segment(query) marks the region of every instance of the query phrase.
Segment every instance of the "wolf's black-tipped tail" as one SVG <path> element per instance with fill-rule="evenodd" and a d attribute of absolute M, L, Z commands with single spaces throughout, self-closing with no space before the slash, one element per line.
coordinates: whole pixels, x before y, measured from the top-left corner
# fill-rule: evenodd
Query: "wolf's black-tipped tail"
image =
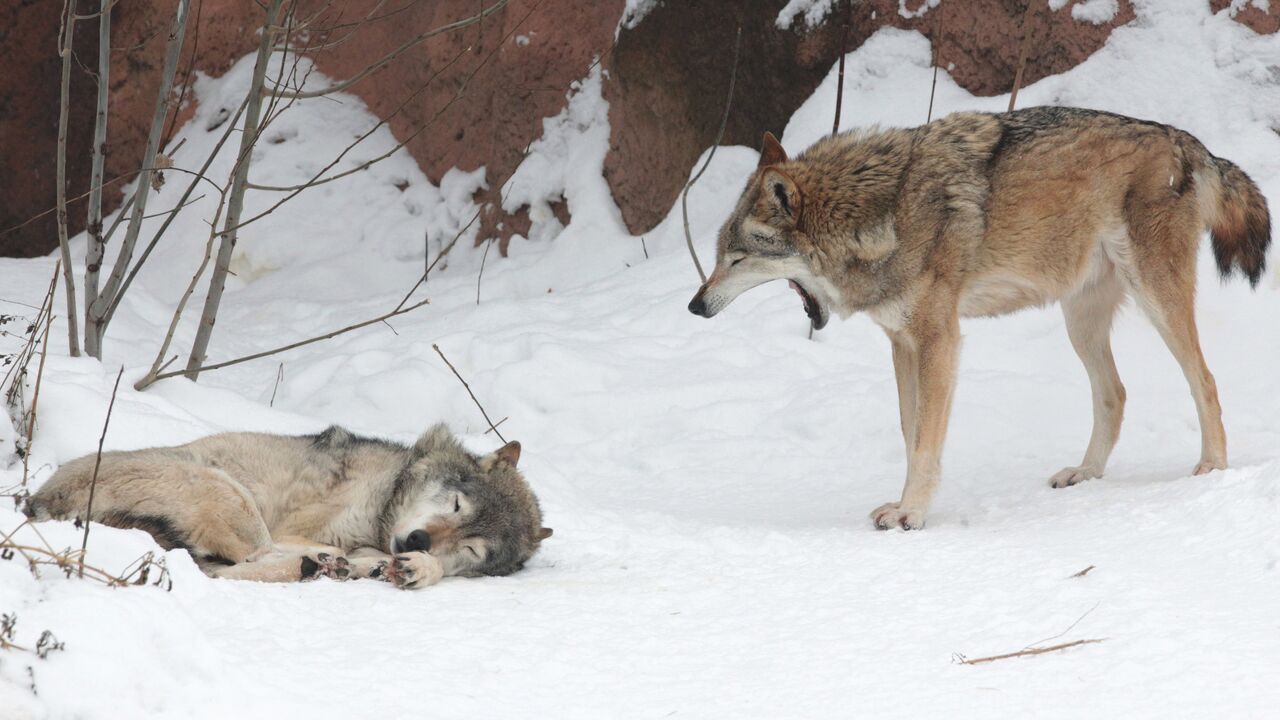
<path fill-rule="evenodd" d="M 1255 183 L 1239 167 L 1228 161 L 1214 157 L 1212 162 L 1220 177 L 1217 210 L 1210 224 L 1213 251 L 1220 274 L 1225 279 L 1237 268 L 1255 288 L 1265 270 L 1266 252 L 1271 240 L 1271 224 L 1266 200 Z"/>

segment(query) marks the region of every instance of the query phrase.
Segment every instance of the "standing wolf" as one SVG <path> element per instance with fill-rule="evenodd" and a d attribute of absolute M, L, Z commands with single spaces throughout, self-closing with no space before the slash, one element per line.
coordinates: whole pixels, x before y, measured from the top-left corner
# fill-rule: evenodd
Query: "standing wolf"
<path fill-rule="evenodd" d="M 321 574 L 336 578 L 375 577 L 405 588 L 423 588 L 446 576 L 506 575 L 519 570 L 551 531 L 541 527 L 541 513 L 535 496 L 516 468 L 521 446 L 515 441 L 482 458 L 467 452 L 444 425 L 435 425 L 411 447 L 356 436 L 336 425 L 317 435 L 296 437 L 257 433 L 224 433 L 175 447 L 104 453 L 95 472 L 96 455 L 89 455 L 63 465 L 30 499 L 25 512 L 36 520 L 84 517 L 93 485 L 92 520 L 111 526 L 147 530 L 163 548 L 186 548 L 211 576 L 264 581 L 295 581 Z"/>
<path fill-rule="evenodd" d="M 1190 134 L 1165 125 L 1081 108 L 1036 107 L 1004 114 L 957 113 L 919 128 L 844 134 L 819 141 L 792 161 L 772 135 L 766 133 L 759 166 L 719 236 L 715 270 L 688 305 L 692 313 L 711 318 L 743 291 L 772 279 L 789 279 L 815 327 L 824 327 L 830 315 L 865 311 L 889 334 L 908 461 L 903 497 L 871 512 L 877 527 L 921 528 L 939 479 L 941 454 L 955 380 L 961 316 L 994 316 L 1061 301 L 1071 343 L 1085 366 L 1093 390 L 1093 433 L 1082 462 L 1052 475 L 1051 485 L 1063 487 L 1101 476 L 1120 430 L 1125 394 L 1113 360 L 1109 338 L 1113 317 L 1124 297 L 1131 294 L 1153 322 L 1185 374 L 1197 408 L 1203 441 L 1196 475 L 1227 467 L 1227 449 L 1215 382 L 1201 355 L 1194 315 L 1196 253 L 1202 230 L 1210 230 L 1216 263 L 1224 278 L 1237 268 L 1255 286 L 1263 271 L 1271 229 L 1266 201 L 1255 184 L 1236 165 L 1212 155 Z"/>

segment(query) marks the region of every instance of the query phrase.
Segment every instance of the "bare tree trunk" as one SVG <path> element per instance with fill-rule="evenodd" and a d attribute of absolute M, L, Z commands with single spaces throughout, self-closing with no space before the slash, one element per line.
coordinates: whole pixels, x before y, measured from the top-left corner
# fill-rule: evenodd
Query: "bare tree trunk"
<path fill-rule="evenodd" d="M 67 0 L 64 9 L 63 33 L 60 53 L 62 62 L 61 85 L 56 165 L 58 238 L 61 252 L 61 261 L 67 293 L 67 316 L 69 335 L 69 354 L 74 357 L 80 355 L 77 320 L 74 277 L 68 239 L 66 184 L 66 154 L 69 111 L 69 94 L 73 31 L 76 18 L 74 0 Z"/>
<path fill-rule="evenodd" d="M 85 274 L 85 332 L 84 341 L 86 354 L 101 360 L 101 342 L 102 336 L 100 320 L 91 310 L 97 298 L 100 267 L 104 253 L 102 214 L 102 188 L 108 107 L 111 21 L 111 5 L 114 0 L 100 0 L 99 10 L 98 87 L 87 224 L 88 240 Z"/>
<path fill-rule="evenodd" d="M 283 0 L 270 0 L 267 10 L 246 107 L 244 124 L 238 158 L 229 192 L 227 215 L 225 219 L 215 266 L 205 304 L 185 372 L 186 377 L 196 381 L 206 356 L 224 288 L 233 250 L 236 243 L 253 146 L 258 138 L 264 79 Z"/>
<path fill-rule="evenodd" d="M 165 61 L 155 109 L 142 162 L 142 168 L 137 177 L 137 187 L 135 191 L 133 212 L 114 267 L 101 293 L 97 295 L 89 312 L 95 317 L 96 325 L 95 329 L 100 340 L 107 326 L 102 321 L 130 264 L 143 219 L 146 214 L 146 207 L 165 119 L 171 104 L 171 91 L 184 36 L 190 0 L 178 0 L 176 12 L 168 37 Z"/>

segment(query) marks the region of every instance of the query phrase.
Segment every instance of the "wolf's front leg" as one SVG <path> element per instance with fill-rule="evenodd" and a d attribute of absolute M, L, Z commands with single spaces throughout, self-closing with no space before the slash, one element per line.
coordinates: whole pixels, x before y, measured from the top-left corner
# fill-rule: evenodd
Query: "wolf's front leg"
<path fill-rule="evenodd" d="M 953 304 L 948 311 L 938 312 L 942 316 L 932 320 L 926 311 L 915 327 L 909 329 L 914 354 L 915 392 L 914 431 L 908 432 L 904 426 L 904 434 L 908 443 L 907 452 L 908 463 L 906 484 L 900 502 L 884 504 L 872 512 L 871 516 L 877 527 L 883 529 L 898 527 L 909 530 L 923 528 L 927 510 L 940 478 L 940 459 L 948 422 L 954 384 L 959 343 L 958 318 Z"/>
<path fill-rule="evenodd" d="M 425 552 L 410 552 L 392 556 L 373 548 L 360 548 L 347 555 L 354 577 L 381 579 L 403 589 L 419 589 L 436 583 L 444 576 L 444 567 L 438 559 Z"/>

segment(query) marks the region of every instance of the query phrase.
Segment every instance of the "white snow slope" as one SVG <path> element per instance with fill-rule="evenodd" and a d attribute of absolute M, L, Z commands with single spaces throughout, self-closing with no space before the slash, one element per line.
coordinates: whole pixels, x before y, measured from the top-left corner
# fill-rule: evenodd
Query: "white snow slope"
<path fill-rule="evenodd" d="M 394 321 L 299 350 L 135 392 L 127 386 L 150 364 L 173 306 L 205 245 L 208 200 L 186 209 L 111 326 L 104 362 L 67 358 L 60 322 L 45 372 L 31 466 L 36 487 L 61 463 L 95 449 L 116 369 L 127 369 L 106 442 L 108 449 L 176 443 L 228 429 L 310 432 L 336 421 L 360 432 L 407 440 L 434 421 L 447 421 L 479 452 L 498 446 L 461 386 L 430 348 L 439 342 L 508 437 L 524 442 L 523 466 L 556 532 L 525 570 L 509 578 L 451 579 L 414 594 L 374 582 L 268 585 L 206 579 L 183 552 L 168 553 L 174 587 L 110 588 L 48 572 L 36 580 L 19 560 L 0 561 L 0 611 L 18 616 L 13 642 L 30 647 L 47 628 L 66 646 L 46 658 L 0 649 L 0 718 L 336 718 L 989 717 L 1266 718 L 1280 705 L 1280 296 L 1272 273 L 1254 293 L 1241 281 L 1219 284 L 1205 251 L 1198 314 L 1207 361 L 1219 380 L 1233 469 L 1188 478 L 1199 447 L 1195 409 L 1178 368 L 1140 312 L 1127 308 L 1115 331 L 1115 354 L 1129 393 L 1125 430 L 1105 478 L 1060 491 L 1048 488 L 1048 476 L 1081 457 L 1091 425 L 1088 383 L 1054 308 L 968 323 L 942 487 L 924 532 L 875 532 L 866 512 L 899 495 L 905 468 L 887 340 L 866 317 L 835 323 L 809 342 L 799 301 L 780 282 L 748 293 L 711 322 L 684 309 L 697 284 L 675 213 L 643 241 L 623 231 L 600 176 L 599 77 L 583 82 L 573 122 L 558 123 L 548 177 L 562 184 L 574 219 L 554 240 L 513 241 L 510 259 L 489 258 L 476 296 L 481 253 L 466 244 L 426 286 L 432 304 Z M 423 268 L 422 229 L 430 228 L 432 251 L 470 217 L 469 190 L 497 179 L 455 172 L 437 189 L 402 152 L 371 170 L 302 195 L 244 233 L 210 358 L 227 359 L 375 316 L 396 303 Z M 1080 67 L 1022 90 L 1019 104 L 1078 104 L 1156 119 L 1185 128 L 1246 169 L 1280 208 L 1280 36 L 1259 37 L 1195 0 L 1134 0 L 1137 18 Z M 931 77 L 928 45 L 918 34 L 883 30 L 848 58 L 843 125 L 911 125 L 923 122 Z M 302 102 L 287 112 L 252 166 L 255 183 L 297 183 L 375 121 L 351 98 Z M 757 154 L 725 147 L 691 194 L 691 221 L 704 262 Z M 244 62 L 221 79 L 204 81 L 178 166 L 195 164 L 217 135 L 204 128 L 246 86 Z M 37 305 L 54 266 L 52 258 L 0 261 L 0 297 Z M 155 545 L 143 532 L 93 527 L 88 561 L 116 571 Z M 790 122 L 783 143 L 797 152 L 830 127 L 834 73 Z M 934 112 L 1002 109 L 1008 99 L 971 97 L 941 73 Z M 1045 644 L 1106 638 L 1061 652 L 968 666 L 955 661 Z M 55 548 L 80 544 L 70 522 L 39 527 Z M 341 166 L 348 167 L 393 145 L 385 128 Z M 184 183 L 171 176 L 153 207 L 170 207 Z M 251 192 L 248 213 L 264 210 L 279 194 Z M 195 312 L 179 329 L 176 352 L 189 348 Z M 20 481 L 20 462 L 0 472 L 0 488 Z M 5 503 L 0 531 L 23 520 Z"/>

